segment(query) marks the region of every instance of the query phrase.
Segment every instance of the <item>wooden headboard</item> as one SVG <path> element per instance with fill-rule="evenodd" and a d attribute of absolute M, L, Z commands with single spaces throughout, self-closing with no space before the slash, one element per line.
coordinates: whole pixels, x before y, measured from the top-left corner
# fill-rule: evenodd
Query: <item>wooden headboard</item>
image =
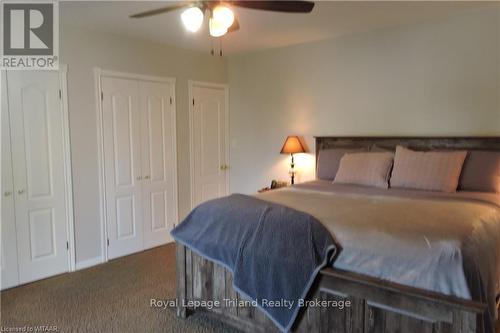
<path fill-rule="evenodd" d="M 382 148 L 394 150 L 397 145 L 402 145 L 411 149 L 418 150 L 432 150 L 436 149 L 443 150 L 455 150 L 459 149 L 470 150 L 483 150 L 500 151 L 500 137 L 345 137 L 317 136 L 315 139 L 316 159 L 320 150 L 334 148 L 365 148 L 368 150 L 375 146 Z"/>

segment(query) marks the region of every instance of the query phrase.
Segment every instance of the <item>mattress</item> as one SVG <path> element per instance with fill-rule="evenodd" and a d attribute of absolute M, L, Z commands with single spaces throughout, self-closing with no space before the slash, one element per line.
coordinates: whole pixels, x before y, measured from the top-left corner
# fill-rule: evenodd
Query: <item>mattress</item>
<path fill-rule="evenodd" d="M 327 181 L 315 181 L 291 187 L 262 193 L 257 195 L 261 199 L 280 204 L 311 214 L 323 224 L 341 247 L 333 267 L 374 277 L 405 285 L 466 299 L 488 303 L 490 324 L 497 316 L 496 299 L 500 293 L 500 201 L 497 194 L 470 192 L 462 192 L 451 194 L 432 192 L 391 189 L 387 190 L 356 186 L 332 184 Z"/>

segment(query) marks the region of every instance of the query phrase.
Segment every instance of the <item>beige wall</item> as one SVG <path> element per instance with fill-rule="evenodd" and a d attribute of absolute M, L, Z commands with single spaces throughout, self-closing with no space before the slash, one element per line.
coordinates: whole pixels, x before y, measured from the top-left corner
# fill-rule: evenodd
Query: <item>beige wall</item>
<path fill-rule="evenodd" d="M 187 81 L 190 79 L 223 83 L 227 81 L 227 64 L 224 58 L 210 56 L 208 52 L 195 52 L 114 35 L 66 26 L 61 27 L 61 62 L 68 65 L 68 82 L 73 181 L 76 248 L 77 263 L 101 256 L 101 229 L 99 216 L 97 134 L 93 69 L 96 66 L 104 69 L 159 76 L 176 77 L 178 176 L 179 214 L 181 218 L 189 212 L 190 208 L 188 101 Z"/>
<path fill-rule="evenodd" d="M 278 155 L 285 136 L 292 134 L 304 135 L 313 152 L 313 136 L 318 135 L 399 135 L 403 136 L 450 135 L 500 135 L 500 52 L 499 11 L 491 8 L 466 12 L 441 21 L 400 28 L 375 31 L 318 42 L 231 57 L 229 62 L 231 151 L 231 191 L 253 193 L 260 187 L 267 185 L 274 178 L 286 180 L 289 157 Z M 314 159 L 311 154 L 298 157 L 299 181 L 314 178 Z"/>
<path fill-rule="evenodd" d="M 499 11 L 488 10 L 475 10 L 437 22 L 377 31 L 318 42 L 230 57 L 228 63 L 224 58 L 212 57 L 207 53 L 190 51 L 121 36 L 67 26 L 61 27 L 61 61 L 68 65 L 68 79 L 77 262 L 101 257 L 101 230 L 99 218 L 97 144 L 93 67 L 105 69 L 176 78 L 179 207 L 180 219 L 190 210 L 189 148 L 187 79 L 230 84 L 231 191 L 253 193 L 274 178 L 287 179 L 288 157 L 278 154 L 284 139 L 289 134 L 302 134 L 313 152 L 313 135 L 500 135 L 500 34 Z M 314 159 L 312 154 L 297 155 L 300 182 L 314 177 Z"/>

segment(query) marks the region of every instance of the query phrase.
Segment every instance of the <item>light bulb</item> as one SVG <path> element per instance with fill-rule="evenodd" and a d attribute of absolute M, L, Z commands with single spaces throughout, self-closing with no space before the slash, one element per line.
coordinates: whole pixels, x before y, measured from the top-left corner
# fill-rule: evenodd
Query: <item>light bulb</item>
<path fill-rule="evenodd" d="M 224 26 L 221 22 L 217 21 L 212 18 L 210 18 L 209 23 L 209 29 L 210 35 L 214 37 L 218 37 L 222 36 L 227 33 L 227 27 Z"/>
<path fill-rule="evenodd" d="M 187 30 L 191 32 L 195 32 L 199 30 L 203 22 L 204 15 L 200 8 L 196 7 L 192 7 L 187 9 L 181 14 L 181 19 L 183 23 Z"/>
<path fill-rule="evenodd" d="M 213 9 L 212 14 L 212 18 L 216 21 L 221 23 L 225 28 L 230 28 L 234 21 L 234 14 L 231 9 L 225 6 L 219 5 Z"/>

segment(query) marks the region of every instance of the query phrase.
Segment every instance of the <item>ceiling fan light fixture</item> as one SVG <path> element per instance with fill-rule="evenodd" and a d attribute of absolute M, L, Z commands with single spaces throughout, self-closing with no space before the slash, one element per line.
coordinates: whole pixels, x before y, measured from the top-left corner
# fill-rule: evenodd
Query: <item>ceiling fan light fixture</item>
<path fill-rule="evenodd" d="M 213 19 L 221 24 L 227 29 L 228 28 L 234 23 L 234 15 L 233 11 L 229 8 L 220 4 L 213 9 L 212 13 L 212 17 Z"/>
<path fill-rule="evenodd" d="M 197 7 L 193 7 L 186 9 L 181 15 L 181 19 L 186 29 L 191 32 L 195 32 L 199 30 L 203 22 L 204 16 L 204 15 L 201 9 Z"/>
<path fill-rule="evenodd" d="M 209 31 L 211 36 L 214 37 L 220 37 L 226 34 L 228 30 L 228 27 L 227 27 L 222 24 L 223 23 L 212 18 L 210 18 L 209 23 Z"/>

